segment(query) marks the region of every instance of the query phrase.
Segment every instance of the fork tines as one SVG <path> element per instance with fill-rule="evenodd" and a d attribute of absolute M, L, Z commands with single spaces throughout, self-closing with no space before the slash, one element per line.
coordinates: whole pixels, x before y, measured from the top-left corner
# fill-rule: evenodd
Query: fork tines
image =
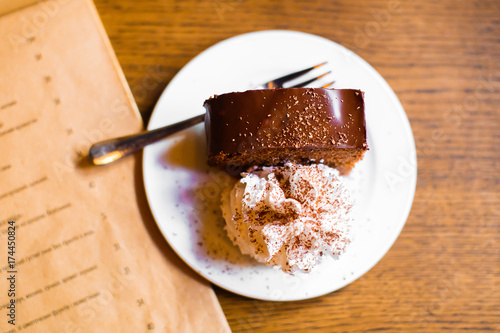
<path fill-rule="evenodd" d="M 273 80 L 267 83 L 266 86 L 268 88 L 282 88 L 284 84 L 295 79 L 300 77 L 309 72 L 326 64 L 328 62 L 324 62 L 317 65 L 286 75 Z M 331 71 L 327 72 L 315 77 L 294 85 L 290 88 L 303 87 L 308 85 L 311 83 L 321 79 L 322 78 L 331 73 Z M 331 86 L 335 81 L 329 83 L 322 86 L 321 88 L 327 88 Z"/>

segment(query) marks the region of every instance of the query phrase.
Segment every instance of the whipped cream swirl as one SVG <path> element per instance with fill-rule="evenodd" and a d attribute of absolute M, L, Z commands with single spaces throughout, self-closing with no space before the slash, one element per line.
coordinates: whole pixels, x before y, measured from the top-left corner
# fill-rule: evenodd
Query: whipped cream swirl
<path fill-rule="evenodd" d="M 242 174 L 242 178 L 231 188 L 226 189 L 222 195 L 222 208 L 228 234 L 233 243 L 238 246 L 243 254 L 247 254 L 259 261 L 272 266 L 279 266 L 284 272 L 292 274 L 298 271 L 308 272 L 312 269 L 325 253 L 337 256 L 343 253 L 350 240 L 349 235 L 352 202 L 346 187 L 340 179 L 338 171 L 322 164 L 304 166 L 287 162 L 284 166 L 265 167 L 261 170 Z"/>

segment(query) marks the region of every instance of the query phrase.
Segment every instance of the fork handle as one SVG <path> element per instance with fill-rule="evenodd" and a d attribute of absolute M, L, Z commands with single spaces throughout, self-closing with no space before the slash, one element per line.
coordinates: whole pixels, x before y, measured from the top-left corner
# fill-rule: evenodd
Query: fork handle
<path fill-rule="evenodd" d="M 203 114 L 184 121 L 160 128 L 150 131 L 100 142 L 92 145 L 89 151 L 89 158 L 92 164 L 97 165 L 105 165 L 116 161 L 124 157 L 134 153 L 148 145 L 175 133 L 204 121 L 205 114 Z"/>

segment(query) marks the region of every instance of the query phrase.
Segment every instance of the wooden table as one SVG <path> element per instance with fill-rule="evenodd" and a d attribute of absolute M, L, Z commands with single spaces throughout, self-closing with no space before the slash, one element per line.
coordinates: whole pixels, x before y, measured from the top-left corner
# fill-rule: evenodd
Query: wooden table
<path fill-rule="evenodd" d="M 146 122 L 157 99 L 169 80 L 192 58 L 210 45 L 237 34 L 264 29 L 293 29 L 316 34 L 340 43 L 360 55 L 378 70 L 396 92 L 408 115 L 416 141 L 418 158 L 418 185 L 412 210 L 402 234 L 387 255 L 366 275 L 343 289 L 323 297 L 300 302 L 278 303 L 251 300 L 215 288 L 225 313 L 234 332 L 258 331 L 263 332 L 304 331 L 341 332 L 390 331 L 396 332 L 433 331 L 500 331 L 500 147 L 500 1 L 399 1 L 395 0 L 325 1 L 245 1 L 241 0 L 185 1 L 152 0 L 144 1 L 120 0 L 94 0 L 126 76 Z"/>

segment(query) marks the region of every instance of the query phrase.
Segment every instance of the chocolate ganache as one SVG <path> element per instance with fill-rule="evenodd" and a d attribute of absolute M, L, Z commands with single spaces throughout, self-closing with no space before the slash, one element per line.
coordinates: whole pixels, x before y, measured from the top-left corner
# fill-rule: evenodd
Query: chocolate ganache
<path fill-rule="evenodd" d="M 254 90 L 217 95 L 205 101 L 204 105 L 206 109 L 205 123 L 207 142 L 207 156 L 209 164 L 223 167 L 229 165 L 244 167 L 267 165 L 277 165 L 287 162 L 306 164 L 313 162 L 321 162 L 338 169 L 342 174 L 348 174 L 356 162 L 361 159 L 367 149 L 363 93 L 359 90 L 349 89 L 286 88 L 276 89 Z"/>

